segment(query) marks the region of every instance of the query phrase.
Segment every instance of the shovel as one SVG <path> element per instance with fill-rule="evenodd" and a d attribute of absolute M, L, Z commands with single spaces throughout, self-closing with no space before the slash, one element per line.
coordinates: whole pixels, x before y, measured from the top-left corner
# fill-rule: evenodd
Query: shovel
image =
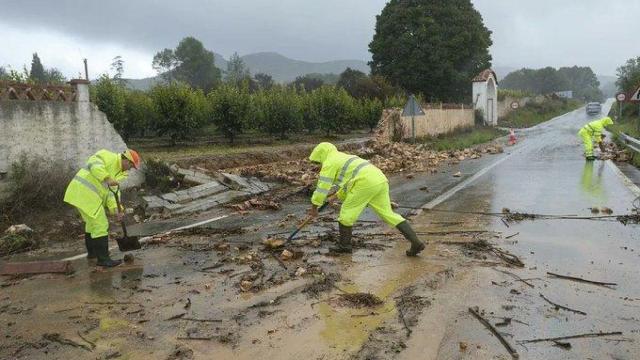
<path fill-rule="evenodd" d="M 123 237 L 116 239 L 120 252 L 126 252 L 140 249 L 141 245 L 139 241 L 139 237 L 135 236 L 128 236 L 128 235 L 125 223 L 123 218 L 120 222 L 123 232 Z M 109 188 L 109 189 L 114 196 L 116 201 L 117 206 L 117 210 L 120 214 L 122 212 L 122 208 L 120 202 L 118 194 L 119 190 L 119 185 L 115 192 Z"/>
<path fill-rule="evenodd" d="M 303 221 L 303 223 L 298 226 L 290 235 L 287 239 L 285 243 L 285 244 L 288 243 L 293 240 L 293 239 L 307 224 L 313 220 L 313 217 L 309 216 Z M 328 199 L 322 206 L 318 208 L 318 213 L 323 211 L 329 204 L 329 203 Z"/>

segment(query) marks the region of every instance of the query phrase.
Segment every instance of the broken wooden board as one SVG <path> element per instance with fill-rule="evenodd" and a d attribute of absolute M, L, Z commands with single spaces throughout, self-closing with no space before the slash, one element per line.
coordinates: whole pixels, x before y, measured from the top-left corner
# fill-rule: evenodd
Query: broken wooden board
<path fill-rule="evenodd" d="M 4 263 L 0 264 L 0 275 L 13 275 L 34 274 L 57 273 L 69 274 L 75 272 L 71 261 L 38 261 L 36 262 Z"/>
<path fill-rule="evenodd" d="M 209 197 L 193 201 L 182 206 L 181 208 L 171 211 L 172 214 L 178 215 L 201 211 L 205 211 L 224 204 L 237 200 L 245 199 L 251 195 L 251 193 L 240 191 L 235 191 L 231 190 Z"/>

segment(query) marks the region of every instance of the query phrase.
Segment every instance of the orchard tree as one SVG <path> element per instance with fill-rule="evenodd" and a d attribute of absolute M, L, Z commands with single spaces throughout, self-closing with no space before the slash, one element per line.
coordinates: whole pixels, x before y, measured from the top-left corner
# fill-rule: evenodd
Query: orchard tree
<path fill-rule="evenodd" d="M 356 105 L 353 98 L 343 89 L 332 86 L 325 85 L 314 91 L 311 95 L 312 121 L 315 121 L 319 129 L 323 131 L 328 135 L 342 132 L 356 127 Z"/>
<path fill-rule="evenodd" d="M 207 95 L 210 106 L 212 119 L 218 131 L 228 138 L 232 144 L 236 137 L 243 132 L 248 125 L 248 119 L 251 113 L 251 98 L 248 92 L 245 88 L 239 88 L 225 83 Z"/>
<path fill-rule="evenodd" d="M 324 81 L 318 77 L 311 74 L 306 74 L 308 75 L 299 76 L 291 83 L 296 90 L 300 90 L 310 92 L 320 88 L 324 85 Z"/>
<path fill-rule="evenodd" d="M 188 85 L 176 82 L 172 82 L 166 85 L 158 85 L 153 88 L 150 93 L 153 104 L 154 111 L 157 115 L 157 119 L 152 124 L 152 128 L 155 129 L 160 136 L 165 135 L 169 135 L 174 146 L 179 139 L 184 139 L 193 131 L 203 126 L 207 117 L 209 110 L 205 95 L 200 89 L 192 90 Z"/>
<path fill-rule="evenodd" d="M 99 110 L 106 114 L 108 120 L 114 127 L 126 140 L 129 134 L 127 130 L 128 129 L 125 109 L 126 97 L 125 89 L 116 82 L 111 79 L 107 74 L 103 74 L 92 88 L 92 102 L 95 103 Z"/>
<path fill-rule="evenodd" d="M 124 131 L 127 135 L 125 139 L 133 135 L 137 135 L 144 136 L 145 132 L 157 119 L 157 114 L 155 113 L 154 104 L 151 98 L 145 92 L 133 90 L 134 91 L 127 91 L 125 103 L 125 112 L 127 120 Z"/>
<path fill-rule="evenodd" d="M 271 134 L 278 134 L 282 139 L 286 138 L 288 133 L 295 132 L 302 128 L 303 122 L 303 117 L 302 113 L 303 109 L 302 98 L 297 94 L 295 90 L 285 87 L 279 86 L 267 91 L 263 91 L 257 94 L 255 107 L 257 112 L 261 129 Z"/>
<path fill-rule="evenodd" d="M 361 114 L 363 122 L 363 125 L 368 127 L 371 133 L 379 123 L 381 119 L 383 111 L 383 105 L 381 101 L 377 99 L 364 99 L 360 105 L 361 107 Z"/>
<path fill-rule="evenodd" d="M 471 95 L 471 81 L 474 76 L 491 65 L 491 57 L 488 50 L 492 44 L 490 31 L 485 27 L 482 17 L 469 0 L 410 0 L 390 0 L 377 18 L 374 38 L 368 46 L 373 58 L 370 63 L 372 74 L 383 75 L 395 85 L 399 85 L 410 92 L 423 94 L 426 98 L 444 101 L 468 101 Z"/>
<path fill-rule="evenodd" d="M 176 80 L 184 82 L 195 88 L 203 89 L 204 91 L 208 91 L 216 86 L 221 81 L 221 71 L 215 65 L 213 52 L 206 49 L 200 41 L 192 37 L 183 38 L 175 49 L 170 49 L 166 48 L 159 52 L 154 56 L 152 65 L 167 81 Z"/>

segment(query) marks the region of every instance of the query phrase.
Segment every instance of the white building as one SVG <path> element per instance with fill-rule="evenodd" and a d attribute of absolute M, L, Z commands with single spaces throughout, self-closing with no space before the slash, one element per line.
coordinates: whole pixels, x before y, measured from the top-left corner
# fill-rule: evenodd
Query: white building
<path fill-rule="evenodd" d="M 473 84 L 473 105 L 475 110 L 482 110 L 486 125 L 496 126 L 498 122 L 497 105 L 498 97 L 497 93 L 498 85 L 496 73 L 491 69 L 486 69 L 479 74 L 472 80 Z"/>

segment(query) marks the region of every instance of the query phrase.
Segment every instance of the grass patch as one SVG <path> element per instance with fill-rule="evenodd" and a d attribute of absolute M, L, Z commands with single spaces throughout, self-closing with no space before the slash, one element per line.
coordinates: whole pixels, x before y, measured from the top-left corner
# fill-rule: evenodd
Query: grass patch
<path fill-rule="evenodd" d="M 428 149 L 439 151 L 460 150 L 472 147 L 472 146 L 489 142 L 497 138 L 507 135 L 508 132 L 494 127 L 480 126 L 476 126 L 474 127 L 456 131 L 452 133 L 439 135 L 434 137 L 427 137 L 417 140 L 421 143 L 425 144 Z"/>
<path fill-rule="evenodd" d="M 73 175 L 73 169 L 63 161 L 52 161 L 41 158 L 22 155 L 17 162 L 13 163 L 9 173 L 7 195 L 0 203 L 0 212 L 3 217 L 0 222 L 11 222 L 37 211 L 56 209 L 62 207 L 65 190 Z"/>
<path fill-rule="evenodd" d="M 499 120 L 499 125 L 504 127 L 519 128 L 527 128 L 544 122 L 578 108 L 584 104 L 576 100 L 560 99 L 548 99 L 541 103 L 529 103 L 515 111 L 510 113 L 505 117 Z"/>

